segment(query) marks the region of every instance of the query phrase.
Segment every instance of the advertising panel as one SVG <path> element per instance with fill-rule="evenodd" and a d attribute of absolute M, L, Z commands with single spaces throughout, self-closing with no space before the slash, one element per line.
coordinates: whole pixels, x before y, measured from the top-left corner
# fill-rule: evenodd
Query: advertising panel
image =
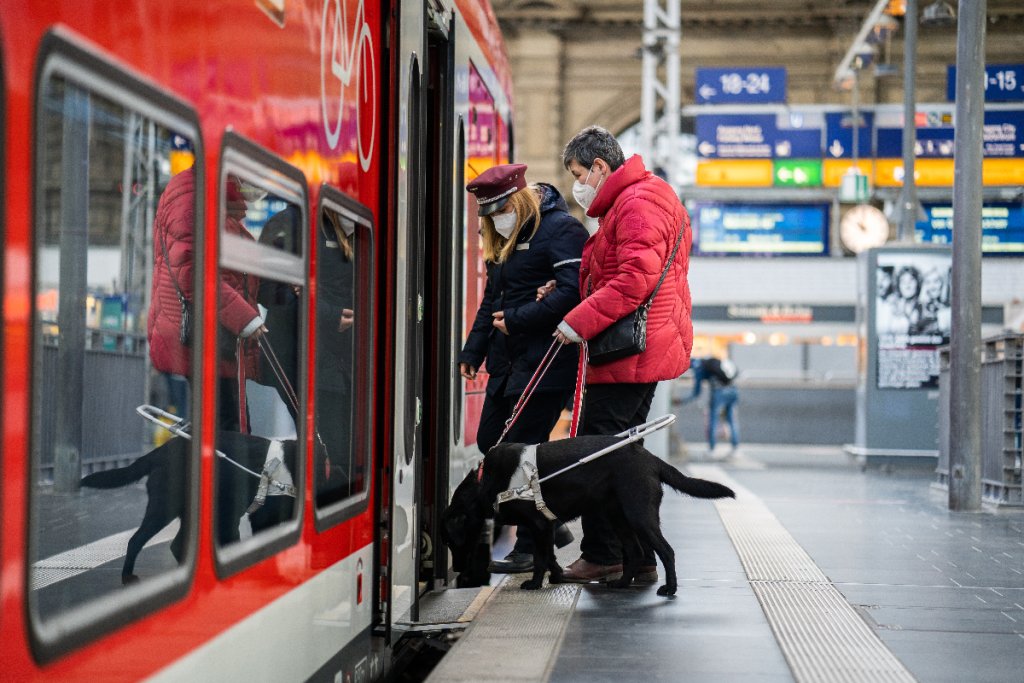
<path fill-rule="evenodd" d="M 940 364 L 938 348 L 950 342 L 951 322 L 950 290 L 951 286 L 951 258 L 949 254 L 883 252 L 878 254 L 874 277 L 875 287 L 875 330 L 877 337 L 877 389 L 930 389 L 938 387 Z"/>

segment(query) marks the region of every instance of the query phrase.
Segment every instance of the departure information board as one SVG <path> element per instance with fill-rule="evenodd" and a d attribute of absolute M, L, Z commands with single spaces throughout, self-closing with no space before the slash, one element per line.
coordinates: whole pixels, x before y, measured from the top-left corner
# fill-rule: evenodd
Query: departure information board
<path fill-rule="evenodd" d="M 984 254 L 1024 256 L 1024 204 L 1017 202 L 984 204 L 982 210 L 982 250 Z M 953 218 L 953 208 L 947 204 L 923 204 L 928 219 L 916 223 L 915 235 L 919 243 L 952 244 Z"/>
<path fill-rule="evenodd" d="M 829 206 L 825 204 L 743 204 L 694 202 L 690 208 L 691 219 L 694 232 L 694 255 L 758 255 L 762 256 L 805 255 L 828 255 Z"/>

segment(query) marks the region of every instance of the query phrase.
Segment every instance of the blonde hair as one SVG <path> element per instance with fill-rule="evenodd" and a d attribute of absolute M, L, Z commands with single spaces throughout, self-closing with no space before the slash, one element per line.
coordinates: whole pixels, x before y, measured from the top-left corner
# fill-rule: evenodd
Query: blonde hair
<path fill-rule="evenodd" d="M 540 200 L 539 194 L 541 190 L 537 185 L 531 185 L 509 196 L 508 203 L 516 212 L 518 224 L 507 240 L 495 231 L 492 216 L 482 216 L 483 257 L 487 262 L 502 263 L 506 261 L 514 250 L 520 234 L 531 220 L 533 224 L 530 230 L 530 239 L 535 234 L 541 223 Z"/>

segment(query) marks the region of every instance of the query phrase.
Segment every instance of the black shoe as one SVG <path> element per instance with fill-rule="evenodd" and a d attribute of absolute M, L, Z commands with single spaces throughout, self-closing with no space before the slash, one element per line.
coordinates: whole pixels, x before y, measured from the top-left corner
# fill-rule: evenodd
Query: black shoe
<path fill-rule="evenodd" d="M 572 533 L 565 524 L 560 524 L 554 528 L 554 542 L 557 548 L 562 548 L 570 544 L 575 539 Z"/>
<path fill-rule="evenodd" d="M 513 550 L 502 560 L 496 560 L 491 562 L 488 569 L 491 573 L 518 573 L 531 572 L 533 569 L 533 557 L 532 553 L 526 553 Z"/>

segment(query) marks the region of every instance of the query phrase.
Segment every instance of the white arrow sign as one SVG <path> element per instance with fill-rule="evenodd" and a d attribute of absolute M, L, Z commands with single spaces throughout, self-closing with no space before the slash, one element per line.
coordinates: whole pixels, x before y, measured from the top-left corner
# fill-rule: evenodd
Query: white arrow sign
<path fill-rule="evenodd" d="M 828 148 L 829 152 L 834 156 L 832 157 L 838 158 L 842 156 L 845 150 L 841 143 L 837 140 L 833 140 L 832 144 Z"/>
<path fill-rule="evenodd" d="M 706 100 L 712 97 L 717 94 L 717 90 L 709 85 L 705 84 L 700 87 L 699 92 L 700 96 Z"/>
<path fill-rule="evenodd" d="M 715 145 L 707 141 L 703 141 L 698 145 L 698 150 L 702 156 L 710 156 L 715 153 L 716 148 Z"/>

